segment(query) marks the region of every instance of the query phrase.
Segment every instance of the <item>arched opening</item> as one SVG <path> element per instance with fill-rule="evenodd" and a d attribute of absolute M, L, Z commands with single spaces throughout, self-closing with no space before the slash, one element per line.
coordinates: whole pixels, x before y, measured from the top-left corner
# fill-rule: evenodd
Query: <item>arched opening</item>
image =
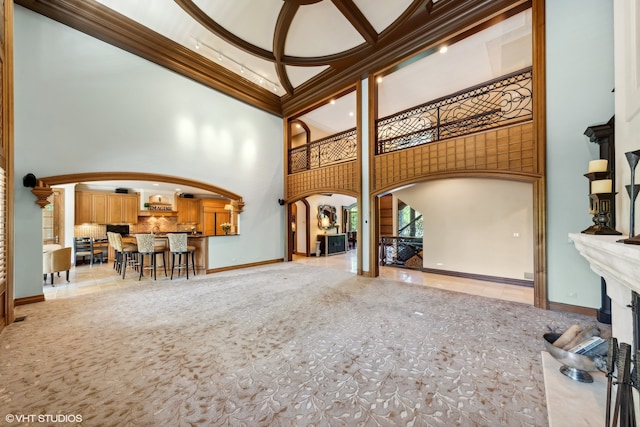
<path fill-rule="evenodd" d="M 537 249 L 541 242 L 538 213 L 537 180 L 533 177 L 486 174 L 470 174 L 453 174 L 414 182 L 376 195 L 375 221 L 378 241 L 371 249 L 371 259 L 379 268 L 396 263 L 403 268 L 413 268 L 423 272 L 441 274 L 533 288 L 533 294 L 528 302 L 535 305 L 535 294 L 545 291 L 538 272 L 544 271 L 544 265 L 538 255 Z M 421 215 L 423 237 L 415 239 L 416 244 L 408 238 L 407 250 L 403 251 L 404 245 L 398 246 L 398 241 L 404 239 L 384 235 L 400 233 L 402 218 L 398 218 L 399 206 L 409 206 Z M 381 213 L 387 204 L 393 212 Z M 381 197 L 393 199 L 390 203 L 383 203 Z M 385 227 L 392 231 L 383 231 Z"/>

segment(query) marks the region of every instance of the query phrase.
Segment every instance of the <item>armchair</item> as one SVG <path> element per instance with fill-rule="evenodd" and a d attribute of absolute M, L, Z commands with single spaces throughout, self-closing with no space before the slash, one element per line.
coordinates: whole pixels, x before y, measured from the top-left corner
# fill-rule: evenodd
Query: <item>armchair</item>
<path fill-rule="evenodd" d="M 51 285 L 54 286 L 54 273 L 58 273 L 62 271 L 66 271 L 66 279 L 69 283 L 69 271 L 72 265 L 71 259 L 72 251 L 72 247 L 66 247 L 43 253 L 43 269 L 44 283 L 46 281 L 47 274 L 50 274 Z"/>

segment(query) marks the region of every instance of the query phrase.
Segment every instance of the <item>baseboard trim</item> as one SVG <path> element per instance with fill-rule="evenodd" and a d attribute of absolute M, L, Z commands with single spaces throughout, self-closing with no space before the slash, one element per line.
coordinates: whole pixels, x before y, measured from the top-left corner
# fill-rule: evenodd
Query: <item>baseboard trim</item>
<path fill-rule="evenodd" d="M 284 262 L 284 258 L 275 259 L 251 263 L 237 265 L 217 268 L 211 269 L 206 269 L 206 274 L 214 273 L 233 270 L 246 268 L 277 263 Z"/>
<path fill-rule="evenodd" d="M 549 301 L 548 304 L 548 309 L 554 311 L 558 311 L 569 312 L 577 314 L 585 315 L 591 317 L 597 317 L 598 310 L 594 308 L 585 307 L 562 303 Z"/>
<path fill-rule="evenodd" d="M 37 295 L 26 297 L 18 298 L 14 300 L 14 306 L 26 305 L 29 304 L 41 302 L 45 301 L 45 297 L 44 294 L 39 294 L 41 295 Z"/>
<path fill-rule="evenodd" d="M 486 281 L 497 283 L 521 286 L 529 287 L 534 288 L 534 282 L 529 280 L 509 278 L 494 276 L 484 275 L 469 273 L 460 272 L 445 270 L 434 269 L 430 268 L 422 268 L 422 271 L 428 273 L 452 276 L 477 280 Z"/>

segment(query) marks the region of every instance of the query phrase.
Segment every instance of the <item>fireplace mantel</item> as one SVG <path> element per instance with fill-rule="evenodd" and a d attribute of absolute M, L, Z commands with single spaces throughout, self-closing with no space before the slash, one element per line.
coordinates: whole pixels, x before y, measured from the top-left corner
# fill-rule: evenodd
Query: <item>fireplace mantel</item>
<path fill-rule="evenodd" d="M 618 242 L 623 236 L 592 235 L 577 233 L 569 235 L 579 253 L 588 261 L 592 270 L 604 278 L 607 284 L 607 295 L 612 299 L 612 333 L 621 342 L 633 343 L 633 331 L 630 305 L 632 300 L 631 290 L 640 293 L 640 245 L 631 245 Z"/>
<path fill-rule="evenodd" d="M 580 234 L 569 234 L 574 243 L 576 248 L 582 256 L 588 260 L 593 271 L 605 278 L 614 278 L 622 284 L 630 289 L 640 293 L 640 245 L 630 245 L 617 242 L 622 236 L 608 236 Z"/>

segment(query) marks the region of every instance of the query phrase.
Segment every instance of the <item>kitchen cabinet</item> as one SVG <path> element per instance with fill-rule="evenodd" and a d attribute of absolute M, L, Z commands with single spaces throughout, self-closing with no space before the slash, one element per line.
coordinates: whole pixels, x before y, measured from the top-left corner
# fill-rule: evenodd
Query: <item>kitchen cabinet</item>
<path fill-rule="evenodd" d="M 230 223 L 231 219 L 230 212 L 224 209 L 224 206 L 230 202 L 228 200 L 208 199 L 202 199 L 200 206 L 201 217 L 200 218 L 202 229 L 197 231 L 202 231 L 203 235 L 208 236 L 221 235 L 225 234 L 220 225 L 223 223 Z"/>
<path fill-rule="evenodd" d="M 137 223 L 139 203 L 139 194 L 114 194 L 102 192 L 78 191 L 75 194 L 75 224 L 93 223 L 96 224 L 133 224 Z"/>
<path fill-rule="evenodd" d="M 107 213 L 107 224 L 136 224 L 138 220 L 139 198 L 138 194 L 116 194 L 108 194 Z"/>
<path fill-rule="evenodd" d="M 93 223 L 98 224 L 107 224 L 107 205 L 108 193 L 90 192 L 83 192 L 75 192 L 75 224 Z"/>
<path fill-rule="evenodd" d="M 183 198 L 179 197 L 176 200 L 176 206 L 178 213 L 178 224 L 196 224 L 200 223 L 200 199 Z"/>

